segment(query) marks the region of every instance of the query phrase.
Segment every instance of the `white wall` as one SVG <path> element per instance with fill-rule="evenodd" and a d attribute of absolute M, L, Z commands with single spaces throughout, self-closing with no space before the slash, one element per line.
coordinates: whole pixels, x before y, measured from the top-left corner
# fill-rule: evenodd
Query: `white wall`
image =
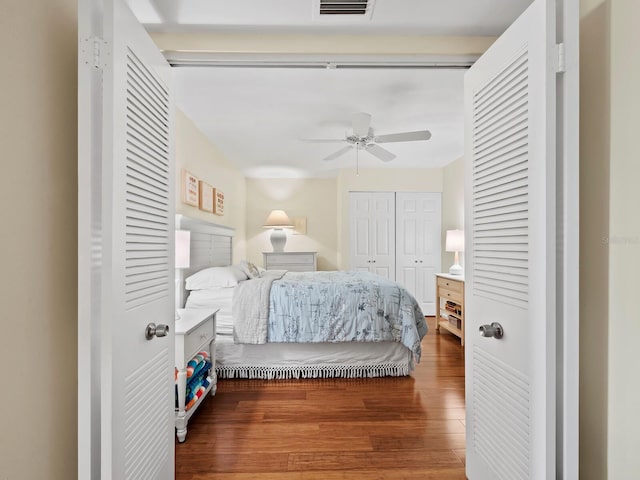
<path fill-rule="evenodd" d="M 609 187 L 610 195 L 609 246 L 609 301 L 608 426 L 608 479 L 637 478 L 640 474 L 640 376 L 633 366 L 638 364 L 638 343 L 640 339 L 640 311 L 638 307 L 638 294 L 640 290 L 640 215 L 637 210 L 640 205 L 640 160 L 638 140 L 640 101 L 640 56 L 637 51 L 640 40 L 639 26 L 640 16 L 640 2 L 636 0 L 616 0 L 611 3 L 611 122 L 610 126 L 611 156 Z"/>
<path fill-rule="evenodd" d="M 581 124 L 580 221 L 580 346 L 581 350 L 580 375 L 580 479 L 592 480 L 636 478 L 640 469 L 638 433 L 640 429 L 640 378 L 635 370 L 640 329 L 640 317 L 637 306 L 640 263 L 640 217 L 636 209 L 640 202 L 637 133 L 637 113 L 640 109 L 640 59 L 631 47 L 640 44 L 640 31 L 636 23 L 640 17 L 640 3 L 635 0 L 581 0 L 581 79 L 580 120 Z"/>
<path fill-rule="evenodd" d="M 0 9 L 0 44 L 4 45 L 0 90 L 2 94 L 0 113 L 0 140 L 2 164 L 0 179 L 0 252 L 2 265 L 0 359 L 4 374 L 0 406 L 3 415 L 0 439 L 0 480 L 68 480 L 76 477 L 77 463 L 77 146 L 77 0 L 31 0 L 24 2 L 2 2 Z"/>
<path fill-rule="evenodd" d="M 609 223 L 610 113 L 610 80 L 610 22 L 609 5 L 607 1 L 581 0 L 580 83 L 581 94 L 580 107 L 580 337 L 580 478 L 587 480 L 607 479 L 607 446 L 608 424 L 607 412 L 608 392 L 607 382 L 608 358 L 607 344 L 609 320 L 609 301 L 608 246 L 601 240 L 608 236 Z"/>
<path fill-rule="evenodd" d="M 258 265 L 263 265 L 262 253 L 273 251 L 269 238 L 272 230 L 261 228 L 271 210 L 283 209 L 291 217 L 307 217 L 307 235 L 298 235 L 290 230 L 286 230 L 287 240 L 285 251 L 317 251 L 318 270 L 337 270 L 337 197 L 336 192 L 337 182 L 335 178 L 311 178 L 307 179 L 247 179 L 247 258 Z"/>
<path fill-rule="evenodd" d="M 358 176 L 355 169 L 344 169 L 339 172 L 337 183 L 337 199 L 338 257 L 338 269 L 349 269 L 349 192 L 355 191 L 406 192 L 442 192 L 443 186 L 443 168 L 435 169 L 360 169 Z"/>
<path fill-rule="evenodd" d="M 192 122 L 182 111 L 176 110 L 176 213 L 235 228 L 233 251 L 234 263 L 246 257 L 246 184 L 246 180 L 243 174 L 230 163 L 225 157 Z M 224 215 L 220 216 L 202 210 L 182 202 L 181 183 L 181 169 L 185 169 L 200 179 L 221 190 L 225 196 L 225 202 Z"/>
<path fill-rule="evenodd" d="M 442 224 L 442 272 L 448 272 L 449 267 L 454 263 L 454 252 L 445 252 L 446 238 L 446 231 L 454 229 L 464 230 L 464 156 L 444 167 L 443 172 Z M 459 253 L 460 264 L 464 267 L 464 252 Z"/>

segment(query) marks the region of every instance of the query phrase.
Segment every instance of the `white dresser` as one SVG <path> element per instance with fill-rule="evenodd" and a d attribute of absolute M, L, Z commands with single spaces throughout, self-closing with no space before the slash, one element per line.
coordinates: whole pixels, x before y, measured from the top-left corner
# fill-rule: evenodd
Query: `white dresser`
<path fill-rule="evenodd" d="M 285 270 L 302 272 L 303 271 L 316 271 L 317 267 L 317 252 L 263 252 L 264 268 L 268 270 Z"/>
<path fill-rule="evenodd" d="M 187 425 L 190 418 L 204 400 L 210 391 L 212 396 L 216 393 L 217 380 L 215 369 L 215 346 L 216 316 L 217 310 L 207 309 L 178 309 L 180 319 L 175 322 L 175 365 L 178 371 L 177 379 L 178 401 L 175 417 L 176 434 L 179 441 L 184 442 L 187 432 Z M 185 412 L 185 399 L 187 379 L 186 367 L 189 361 L 201 351 L 208 351 L 213 366 L 209 374 L 210 384 L 205 392 L 189 410 Z"/>

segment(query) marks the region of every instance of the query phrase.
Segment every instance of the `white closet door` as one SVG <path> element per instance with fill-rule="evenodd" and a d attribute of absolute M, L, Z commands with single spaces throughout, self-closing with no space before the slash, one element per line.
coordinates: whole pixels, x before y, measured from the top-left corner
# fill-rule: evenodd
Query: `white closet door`
<path fill-rule="evenodd" d="M 441 193 L 404 193 L 398 192 L 396 196 L 396 281 L 409 290 L 417 299 L 425 315 L 435 315 L 435 274 L 441 270 Z"/>
<path fill-rule="evenodd" d="M 89 425 L 80 424 L 80 437 L 92 441 L 89 449 L 81 445 L 79 455 L 91 455 L 89 474 L 86 459 L 79 459 L 81 476 L 110 479 L 169 479 L 174 477 L 173 407 L 174 403 L 173 371 L 174 273 L 174 190 L 175 178 L 173 162 L 170 68 L 154 44 L 122 0 L 106 0 L 101 2 L 89 2 L 80 9 L 79 21 L 83 51 L 81 56 L 79 132 L 82 136 L 79 161 L 80 199 L 79 227 L 80 273 L 79 300 L 80 324 L 93 328 L 89 360 L 99 362 L 99 368 L 91 370 L 92 378 L 79 378 L 80 383 L 92 383 L 91 398 L 80 398 L 84 402 L 91 401 Z M 145 338 L 145 329 L 149 323 L 169 325 L 170 333 L 164 337 Z M 82 330 L 79 342 L 87 341 Z M 95 103 L 97 91 L 101 102 Z"/>
<path fill-rule="evenodd" d="M 556 178 L 555 98 L 556 92 L 555 0 L 535 0 L 527 10 L 491 47 L 465 75 L 465 114 L 466 222 L 466 338 L 465 342 L 466 374 L 467 477 L 472 480 L 555 479 L 556 433 L 556 306 L 555 302 L 556 246 Z M 503 338 L 480 337 L 478 327 L 498 322 L 503 328 Z"/>
<path fill-rule="evenodd" d="M 395 194 L 391 192 L 350 192 L 350 269 L 361 271 L 368 271 L 393 280 L 395 279 Z"/>

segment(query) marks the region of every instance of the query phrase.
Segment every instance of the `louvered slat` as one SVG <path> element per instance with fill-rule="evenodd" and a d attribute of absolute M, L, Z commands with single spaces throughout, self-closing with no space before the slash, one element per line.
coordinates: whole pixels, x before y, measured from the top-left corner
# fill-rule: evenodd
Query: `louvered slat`
<path fill-rule="evenodd" d="M 503 480 L 529 479 L 530 463 L 529 453 L 530 449 L 530 384 L 526 377 L 497 358 L 482 350 L 478 346 L 474 346 L 473 355 L 473 393 L 474 397 L 473 422 L 473 448 L 488 460 L 498 477 Z M 500 452 L 500 461 L 495 461 L 495 452 Z M 498 415 L 486 415 L 491 411 L 501 413 Z"/>
<path fill-rule="evenodd" d="M 164 463 L 169 449 L 166 444 L 172 440 L 166 430 L 166 424 L 155 420 L 164 416 L 163 411 L 173 390 L 166 371 L 168 349 L 164 348 L 155 356 L 131 372 L 125 380 L 125 413 L 127 420 L 125 430 L 125 466 L 126 478 L 154 478 L 153 471 Z"/>
<path fill-rule="evenodd" d="M 170 190 L 169 178 L 168 115 L 169 109 L 167 91 L 151 72 L 139 60 L 130 49 L 127 55 L 127 111 L 126 208 L 127 217 L 126 226 L 125 279 L 125 300 L 128 311 L 162 298 L 169 294 L 170 223 L 168 194 Z"/>
<path fill-rule="evenodd" d="M 473 127 L 473 162 L 472 177 L 474 221 L 472 238 L 476 259 L 473 272 L 473 280 L 474 295 L 501 301 L 525 309 L 528 303 L 528 256 L 529 250 L 528 213 L 529 189 L 528 150 L 528 54 L 524 52 L 474 94 Z"/>

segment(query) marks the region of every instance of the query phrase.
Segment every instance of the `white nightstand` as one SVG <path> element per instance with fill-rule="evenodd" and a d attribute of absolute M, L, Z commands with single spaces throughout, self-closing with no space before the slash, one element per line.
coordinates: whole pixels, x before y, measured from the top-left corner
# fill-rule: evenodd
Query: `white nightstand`
<path fill-rule="evenodd" d="M 317 252 L 263 252 L 264 268 L 267 270 L 278 270 L 301 271 L 316 271 L 316 258 Z"/>
<path fill-rule="evenodd" d="M 178 408 L 175 414 L 175 420 L 176 434 L 179 442 L 184 442 L 187 432 L 187 426 L 189 419 L 204 400 L 209 392 L 215 396 L 217 384 L 217 379 L 215 371 L 215 346 L 216 316 L 217 310 L 207 309 L 178 309 L 180 319 L 175 322 L 175 365 L 178 370 L 177 384 L 178 388 Z M 209 353 L 212 366 L 209 376 L 210 384 L 206 391 L 193 407 L 185 412 L 185 399 L 187 378 L 186 367 L 188 362 L 199 352 L 204 350 Z"/>

